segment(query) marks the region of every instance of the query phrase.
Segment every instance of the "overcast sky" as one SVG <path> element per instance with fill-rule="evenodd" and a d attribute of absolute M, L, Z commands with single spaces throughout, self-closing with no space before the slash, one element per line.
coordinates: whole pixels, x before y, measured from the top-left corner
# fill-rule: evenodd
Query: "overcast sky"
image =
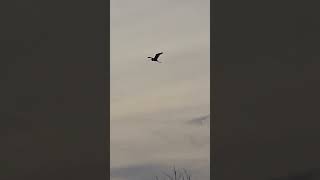
<path fill-rule="evenodd" d="M 210 116 L 210 58 L 210 33 L 209 0 L 111 0 L 111 7 L 111 149 L 111 179 L 116 180 L 125 179 L 136 180 L 147 180 L 166 171 L 174 165 L 178 168 L 187 168 L 193 175 L 194 179 L 209 180 L 210 152 L 209 146 L 210 142 L 209 132 Z M 148 61 L 147 57 L 159 52 L 164 52 L 158 60 L 164 63 L 156 63 Z"/>

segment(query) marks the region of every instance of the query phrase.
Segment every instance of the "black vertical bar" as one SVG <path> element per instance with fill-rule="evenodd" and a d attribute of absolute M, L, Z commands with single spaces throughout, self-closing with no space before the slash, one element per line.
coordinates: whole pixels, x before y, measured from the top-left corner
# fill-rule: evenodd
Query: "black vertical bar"
<path fill-rule="evenodd" d="M 320 175 L 320 145 L 319 140 L 320 116 L 318 108 L 320 104 L 320 15 L 316 5 L 310 1 L 299 2 L 291 1 L 255 1 L 251 0 L 237 1 L 214 0 L 211 10 L 212 16 L 211 20 L 213 33 L 211 45 L 212 51 L 211 55 L 212 59 L 212 101 L 213 121 L 211 129 L 212 135 L 212 167 L 213 171 L 211 175 L 215 180 L 225 180 L 244 179 L 249 180 L 266 179 L 318 179 Z"/>
<path fill-rule="evenodd" d="M 0 179 L 5 180 L 44 180 L 72 179 L 83 180 L 92 179 L 96 180 L 109 178 L 109 60 L 109 1 L 105 0 L 80 1 L 66 0 L 49 1 L 33 0 L 13 0 L 11 1 L 1 1 L 0 9 L 0 85 Z"/>

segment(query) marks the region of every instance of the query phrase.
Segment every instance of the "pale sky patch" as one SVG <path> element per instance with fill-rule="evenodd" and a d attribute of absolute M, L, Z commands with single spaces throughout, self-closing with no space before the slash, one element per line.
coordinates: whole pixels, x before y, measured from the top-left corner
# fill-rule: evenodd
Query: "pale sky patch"
<path fill-rule="evenodd" d="M 111 172 L 116 169 L 117 176 L 111 176 L 112 180 L 123 179 L 130 179 L 130 174 L 137 179 L 149 179 L 142 174 L 150 166 L 155 167 L 155 171 L 165 167 L 169 169 L 174 165 L 190 169 L 197 179 L 209 179 L 210 157 L 210 121 L 201 125 L 187 123 L 193 119 L 198 119 L 209 114 L 210 110 L 210 47 L 209 0 L 138 0 L 134 1 L 128 0 L 111 0 L 111 7 L 111 121 Z M 156 63 L 148 61 L 147 57 L 159 52 L 164 52 L 159 59 L 162 63 Z"/>

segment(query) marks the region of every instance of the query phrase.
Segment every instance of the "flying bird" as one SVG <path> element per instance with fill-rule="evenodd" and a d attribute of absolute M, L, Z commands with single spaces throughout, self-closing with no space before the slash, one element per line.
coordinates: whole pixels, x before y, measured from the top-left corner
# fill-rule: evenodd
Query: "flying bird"
<path fill-rule="evenodd" d="M 162 51 L 161 53 L 157 53 L 154 57 L 147 57 L 151 59 L 151 61 L 154 61 L 160 63 L 162 62 L 158 61 L 158 57 L 162 54 L 164 53 Z"/>

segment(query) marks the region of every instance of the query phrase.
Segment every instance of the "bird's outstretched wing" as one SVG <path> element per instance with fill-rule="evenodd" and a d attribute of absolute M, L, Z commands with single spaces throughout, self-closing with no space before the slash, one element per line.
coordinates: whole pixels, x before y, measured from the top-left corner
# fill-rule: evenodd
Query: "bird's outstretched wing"
<path fill-rule="evenodd" d="M 154 58 L 156 59 L 162 54 L 164 53 L 162 51 L 161 53 L 157 53 Z"/>

